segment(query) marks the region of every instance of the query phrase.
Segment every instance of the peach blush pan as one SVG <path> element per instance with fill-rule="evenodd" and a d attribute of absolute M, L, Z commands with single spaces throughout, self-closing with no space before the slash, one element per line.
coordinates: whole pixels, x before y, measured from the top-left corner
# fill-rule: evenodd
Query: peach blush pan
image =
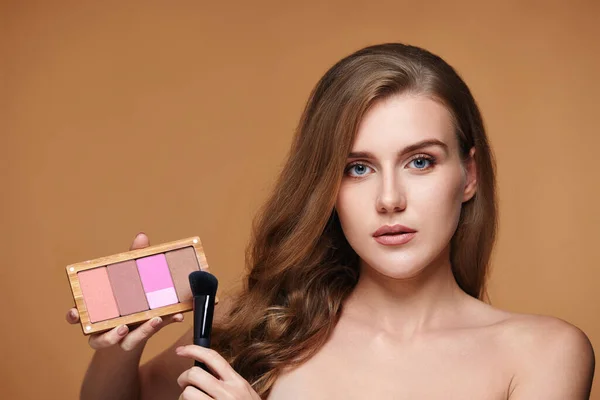
<path fill-rule="evenodd" d="M 81 327 L 85 335 L 109 330 L 121 324 L 133 324 L 145 321 L 157 316 L 163 316 L 193 310 L 193 300 L 188 278 L 190 272 L 208 269 L 206 258 L 199 237 L 198 236 L 121 253 L 68 265 L 66 270 L 75 304 L 80 316 Z"/>

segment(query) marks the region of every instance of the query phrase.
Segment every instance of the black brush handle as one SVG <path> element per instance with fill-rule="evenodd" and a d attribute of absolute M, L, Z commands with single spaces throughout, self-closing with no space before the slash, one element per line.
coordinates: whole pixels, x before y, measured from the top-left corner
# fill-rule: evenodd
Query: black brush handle
<path fill-rule="evenodd" d="M 200 338 L 194 338 L 194 344 L 197 345 L 202 346 L 200 347 L 210 348 L 210 338 L 202 337 Z M 197 360 L 195 360 L 194 365 L 201 368 L 207 372 L 211 373 L 211 372 L 205 364 Z"/>
<path fill-rule="evenodd" d="M 211 337 L 214 308 L 215 296 L 209 295 L 198 295 L 194 297 L 194 337 L 193 344 L 201 347 L 210 348 Z M 200 367 L 211 374 L 211 372 L 204 363 L 195 360 L 194 365 Z"/>

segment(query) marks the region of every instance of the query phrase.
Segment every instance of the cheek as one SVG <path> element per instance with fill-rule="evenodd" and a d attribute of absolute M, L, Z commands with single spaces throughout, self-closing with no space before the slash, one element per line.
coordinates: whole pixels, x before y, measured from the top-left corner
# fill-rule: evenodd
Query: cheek
<path fill-rule="evenodd" d="M 412 191 L 412 204 L 416 209 L 420 222 L 426 224 L 427 226 L 447 235 L 449 230 L 453 232 L 457 225 L 461 210 L 464 185 L 463 178 L 459 170 L 453 173 L 445 175 L 434 181 L 431 181 L 429 185 L 424 185 Z"/>

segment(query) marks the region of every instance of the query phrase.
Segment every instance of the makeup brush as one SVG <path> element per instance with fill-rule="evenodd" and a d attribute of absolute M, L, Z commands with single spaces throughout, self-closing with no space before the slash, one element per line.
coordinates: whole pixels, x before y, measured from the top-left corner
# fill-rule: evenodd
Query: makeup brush
<path fill-rule="evenodd" d="M 193 330 L 194 334 L 193 343 L 206 348 L 210 348 L 210 343 L 216 294 L 218 285 L 218 281 L 215 276 L 205 271 L 195 271 L 189 274 L 189 280 L 191 289 L 193 296 L 193 313 L 194 317 Z M 194 365 L 200 367 L 210 373 L 206 365 L 196 360 Z"/>

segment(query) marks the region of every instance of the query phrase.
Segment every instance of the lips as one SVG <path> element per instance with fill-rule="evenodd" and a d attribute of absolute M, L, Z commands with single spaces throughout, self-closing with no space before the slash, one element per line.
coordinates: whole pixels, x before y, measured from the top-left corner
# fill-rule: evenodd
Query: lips
<path fill-rule="evenodd" d="M 417 230 L 397 224 L 392 226 L 388 225 L 385 225 L 376 230 L 373 234 L 373 237 L 378 237 L 386 235 L 396 235 L 406 233 L 413 233 Z"/>
<path fill-rule="evenodd" d="M 373 234 L 374 239 L 379 243 L 386 246 L 394 246 L 401 245 L 407 243 L 413 239 L 416 233 L 414 229 L 406 227 L 402 225 L 394 225 L 392 226 L 386 225 L 381 227 L 376 231 Z"/>

